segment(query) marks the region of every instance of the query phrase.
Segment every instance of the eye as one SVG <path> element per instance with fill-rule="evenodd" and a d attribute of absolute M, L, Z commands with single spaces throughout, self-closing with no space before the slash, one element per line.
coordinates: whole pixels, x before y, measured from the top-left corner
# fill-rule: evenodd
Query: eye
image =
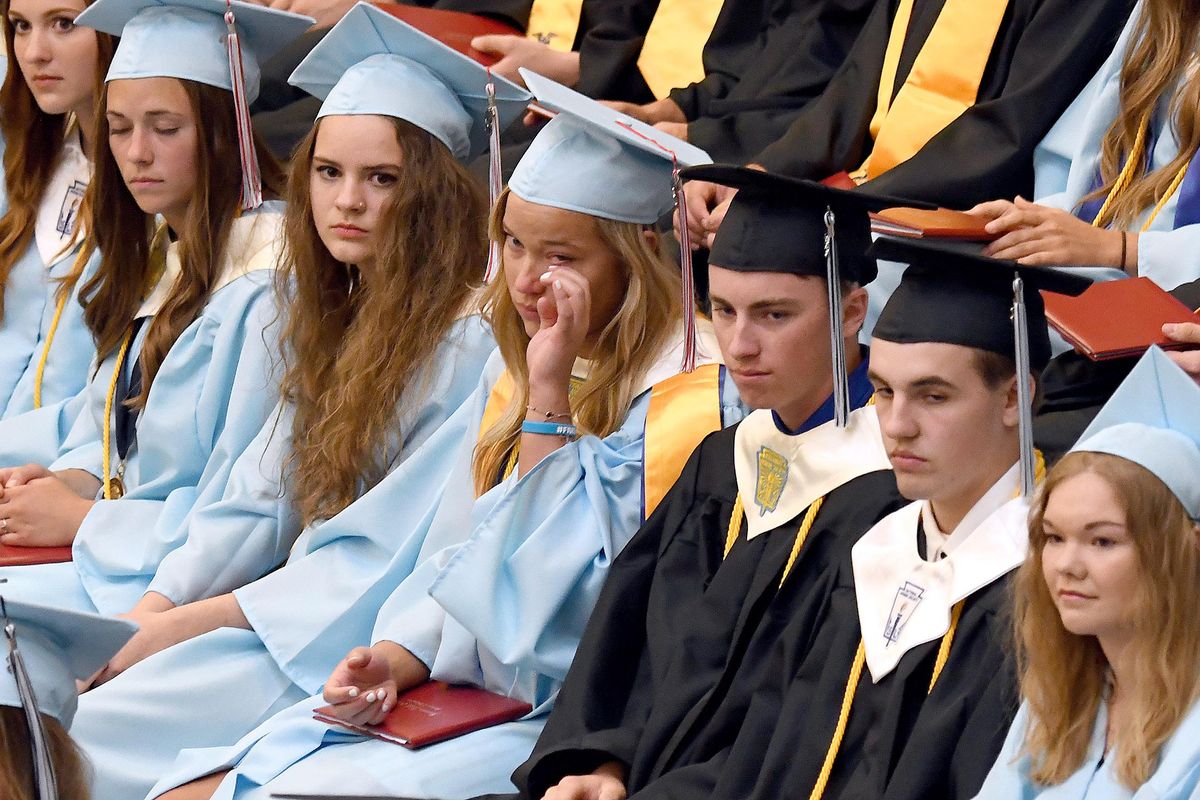
<path fill-rule="evenodd" d="M 875 386 L 874 393 L 877 398 L 886 399 L 892 399 L 894 392 L 890 387 L 884 386 Z"/>
<path fill-rule="evenodd" d="M 728 317 L 734 315 L 733 309 L 726 305 L 714 304 L 712 308 L 712 313 L 716 316 L 723 316 Z"/>
<path fill-rule="evenodd" d="M 510 234 L 506 235 L 505 245 L 515 250 L 520 250 L 524 248 L 522 242 L 518 239 Z"/>
<path fill-rule="evenodd" d="M 788 312 L 775 310 L 776 311 L 769 311 L 766 315 L 771 321 L 778 322 L 784 321 L 790 319 L 792 315 Z"/>
<path fill-rule="evenodd" d="M 1043 534 L 1043 539 L 1044 545 L 1060 544 L 1063 540 L 1062 536 L 1058 534 L 1044 531 Z"/>
<path fill-rule="evenodd" d="M 75 29 L 75 24 L 74 19 L 67 17 L 58 17 L 53 20 L 52 24 L 54 29 L 59 32 L 69 32 Z"/>
<path fill-rule="evenodd" d="M 922 400 L 929 404 L 940 404 L 946 401 L 946 395 L 934 392 L 929 392 L 922 395 Z"/>
<path fill-rule="evenodd" d="M 162 136 L 173 136 L 179 132 L 180 128 L 176 126 L 177 127 L 155 127 L 155 133 Z"/>
<path fill-rule="evenodd" d="M 1093 545 L 1101 549 L 1109 549 L 1117 544 L 1116 540 L 1108 537 L 1098 536 L 1092 540 Z"/>
<path fill-rule="evenodd" d="M 132 129 L 132 127 L 127 125 L 110 125 L 109 133 L 110 137 L 122 136 L 128 134 Z"/>
<path fill-rule="evenodd" d="M 312 170 L 322 178 L 329 180 L 335 179 L 341 175 L 337 168 L 330 165 L 315 165 Z"/>
<path fill-rule="evenodd" d="M 563 265 L 571 263 L 575 260 L 572 256 L 568 256 L 563 254 L 550 254 L 548 258 L 550 262 L 556 265 Z"/>
<path fill-rule="evenodd" d="M 15 33 L 19 34 L 28 32 L 30 28 L 30 24 L 25 19 L 16 19 L 10 18 L 9 23 L 13 28 Z"/>
<path fill-rule="evenodd" d="M 390 187 L 396 184 L 400 178 L 397 175 L 386 172 L 376 172 L 371 174 L 369 180 L 375 185 L 381 187 Z"/>

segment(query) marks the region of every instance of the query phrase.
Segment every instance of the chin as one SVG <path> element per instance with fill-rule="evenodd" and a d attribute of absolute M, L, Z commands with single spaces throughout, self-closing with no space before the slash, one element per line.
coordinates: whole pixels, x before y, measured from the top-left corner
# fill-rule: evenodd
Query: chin
<path fill-rule="evenodd" d="M 894 471 L 898 490 L 903 497 L 911 501 L 926 500 L 931 500 L 936 492 L 937 480 L 931 476 L 925 475 L 916 475 L 898 471 Z"/>
<path fill-rule="evenodd" d="M 359 246 L 339 241 L 325 243 L 326 248 L 334 259 L 343 264 L 359 264 L 369 257 L 370 253 L 369 249 Z"/>

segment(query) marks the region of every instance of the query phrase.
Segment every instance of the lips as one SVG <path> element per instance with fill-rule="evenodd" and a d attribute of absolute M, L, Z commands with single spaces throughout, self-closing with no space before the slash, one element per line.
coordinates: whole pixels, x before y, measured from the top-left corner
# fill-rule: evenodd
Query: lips
<path fill-rule="evenodd" d="M 535 321 L 541 320 L 537 310 L 536 305 L 530 306 L 519 304 L 515 304 L 516 309 L 521 317 L 528 320 Z"/>
<path fill-rule="evenodd" d="M 39 83 L 46 83 L 59 81 L 63 80 L 61 76 L 45 74 L 37 74 L 32 77 L 32 82 Z"/>
<path fill-rule="evenodd" d="M 128 184 L 131 188 L 135 187 L 139 188 L 143 188 L 163 183 L 162 179 L 156 179 L 144 177 L 136 177 L 129 180 Z"/>
<path fill-rule="evenodd" d="M 343 238 L 356 239 L 365 237 L 368 233 L 366 230 L 351 224 L 346 223 L 342 224 L 333 225 L 332 229 L 335 233 Z"/>
<path fill-rule="evenodd" d="M 1076 591 L 1068 590 L 1059 590 L 1057 594 L 1060 599 L 1066 602 L 1082 602 L 1096 598 Z"/>
<path fill-rule="evenodd" d="M 928 462 L 915 454 L 908 451 L 897 450 L 889 453 L 889 458 L 895 470 L 916 469 L 922 467 Z"/>

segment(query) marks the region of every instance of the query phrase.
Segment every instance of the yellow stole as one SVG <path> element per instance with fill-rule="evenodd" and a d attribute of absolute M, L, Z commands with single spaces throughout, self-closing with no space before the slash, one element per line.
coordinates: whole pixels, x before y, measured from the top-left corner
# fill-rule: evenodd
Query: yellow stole
<path fill-rule="evenodd" d="M 657 383 L 651 389 L 645 426 L 643 472 L 644 519 L 652 513 L 678 478 L 688 458 L 706 435 L 722 427 L 720 392 L 720 365 L 714 363 L 701 366 L 691 373 L 680 373 Z M 481 435 L 496 423 L 513 400 L 514 386 L 511 376 L 505 371 L 494 385 L 484 409 L 480 429 Z"/>
<path fill-rule="evenodd" d="M 878 91 L 877 107 L 870 124 L 873 148 L 863 165 L 851 176 L 859 183 L 875 178 L 915 155 L 930 140 L 975 103 L 980 84 L 1009 0 L 947 0 L 900 91 L 891 99 L 915 0 L 901 0 L 894 19 L 884 59 Z"/>
<path fill-rule="evenodd" d="M 702 48 L 712 30 L 721 7 L 721 0 L 661 0 L 645 39 L 638 62 L 639 69 L 656 97 L 664 97 L 671 89 L 684 86 L 703 78 Z M 583 0 L 534 0 L 529 19 L 528 35 L 560 51 L 571 51 L 577 35 Z"/>

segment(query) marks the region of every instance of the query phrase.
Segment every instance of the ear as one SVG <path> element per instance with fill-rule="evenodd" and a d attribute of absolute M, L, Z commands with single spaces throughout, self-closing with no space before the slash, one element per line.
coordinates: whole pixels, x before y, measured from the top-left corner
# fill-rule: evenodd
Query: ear
<path fill-rule="evenodd" d="M 1018 384 L 1019 376 L 1014 375 L 1007 383 L 1007 387 L 1005 391 L 1005 402 L 1003 414 L 1003 422 L 1006 427 L 1014 430 L 1018 428 L 1020 420 L 1018 394 Z M 1034 397 L 1036 390 L 1036 383 L 1033 376 L 1029 375 L 1024 378 L 1029 381 L 1029 396 Z"/>
<path fill-rule="evenodd" d="M 863 286 L 856 286 L 843 297 L 842 306 L 843 311 L 842 328 L 844 338 L 848 340 L 857 338 L 865 322 L 868 306 L 868 292 Z"/>
<path fill-rule="evenodd" d="M 659 248 L 661 238 L 659 234 L 654 228 L 647 226 L 642 229 L 642 235 L 650 249 L 657 251 Z"/>

